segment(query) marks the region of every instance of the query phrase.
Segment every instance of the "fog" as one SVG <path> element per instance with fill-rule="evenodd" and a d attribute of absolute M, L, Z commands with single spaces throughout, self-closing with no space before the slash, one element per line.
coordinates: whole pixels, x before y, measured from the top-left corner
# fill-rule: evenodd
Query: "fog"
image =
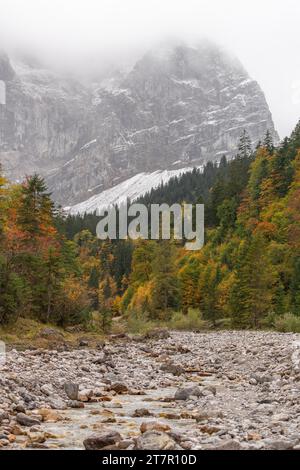
<path fill-rule="evenodd" d="M 290 132 L 300 117 L 300 36 L 298 30 L 300 22 L 300 0 L 118 0 L 0 0 L 0 48 L 8 51 L 19 50 L 38 57 L 53 66 L 80 70 L 102 66 L 108 62 L 119 64 L 131 60 L 144 51 L 166 38 L 175 37 L 190 42 L 198 41 L 204 36 L 217 42 L 238 56 L 252 77 L 259 81 L 266 95 L 277 129 L 282 137 Z"/>

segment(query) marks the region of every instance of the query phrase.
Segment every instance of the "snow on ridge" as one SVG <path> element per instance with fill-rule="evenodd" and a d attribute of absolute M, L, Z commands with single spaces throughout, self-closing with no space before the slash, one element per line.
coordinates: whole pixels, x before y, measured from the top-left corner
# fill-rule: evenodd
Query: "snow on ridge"
<path fill-rule="evenodd" d="M 99 194 L 93 196 L 87 200 L 73 206 L 65 207 L 65 211 L 72 215 L 88 213 L 106 209 L 111 206 L 116 205 L 120 206 L 123 202 L 124 203 L 129 199 L 133 202 L 150 191 L 158 187 L 163 183 L 167 183 L 171 178 L 193 171 L 194 167 L 186 167 L 181 169 L 171 170 L 160 170 L 150 173 L 140 173 L 123 182 L 116 185 L 109 189 L 103 191 Z"/>
<path fill-rule="evenodd" d="M 97 143 L 97 139 L 94 139 L 84 145 L 80 148 L 80 151 L 89 149 L 93 144 Z"/>
<path fill-rule="evenodd" d="M 188 87 L 196 88 L 200 89 L 201 88 L 199 80 L 197 79 L 192 78 L 192 79 L 181 80 L 173 77 L 172 80 L 175 83 L 179 85 L 190 86 Z"/>

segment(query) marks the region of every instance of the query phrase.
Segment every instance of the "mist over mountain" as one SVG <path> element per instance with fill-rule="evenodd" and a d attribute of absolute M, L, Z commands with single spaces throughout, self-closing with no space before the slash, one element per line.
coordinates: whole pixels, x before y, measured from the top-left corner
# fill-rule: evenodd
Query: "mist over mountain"
<path fill-rule="evenodd" d="M 33 60 L 9 58 L 1 53 L 0 66 L 0 79 L 6 84 L 6 105 L 0 105 L 0 159 L 8 176 L 14 180 L 36 171 L 45 177 L 56 201 L 64 205 L 72 205 L 119 184 L 139 173 L 169 170 L 198 166 L 208 161 L 218 160 L 223 155 L 231 157 L 236 154 L 238 140 L 243 130 L 247 129 L 254 146 L 269 129 L 276 142 L 278 137 L 266 99 L 258 83 L 252 79 L 238 60 L 212 43 L 204 42 L 199 46 L 192 47 L 182 43 L 162 45 L 147 52 L 130 67 L 119 69 L 115 67 L 84 82 L 43 67 Z"/>

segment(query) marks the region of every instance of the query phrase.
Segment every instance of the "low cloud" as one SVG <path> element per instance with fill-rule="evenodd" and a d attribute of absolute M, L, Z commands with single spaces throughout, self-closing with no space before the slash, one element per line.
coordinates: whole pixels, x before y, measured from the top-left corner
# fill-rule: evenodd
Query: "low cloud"
<path fill-rule="evenodd" d="M 282 136 L 290 132 L 300 115 L 300 104 L 293 84 L 300 82 L 300 38 L 298 32 L 300 17 L 300 5 L 298 0 L 243 0 L 147 0 L 0 0 L 0 48 L 19 51 L 36 56 L 42 61 L 57 67 L 84 69 L 105 67 L 107 63 L 118 65 L 136 58 L 148 48 L 169 37 L 177 37 L 189 42 L 197 41 L 204 36 L 211 38 L 236 54 L 253 77 L 258 80 L 265 92 L 277 127 Z"/>

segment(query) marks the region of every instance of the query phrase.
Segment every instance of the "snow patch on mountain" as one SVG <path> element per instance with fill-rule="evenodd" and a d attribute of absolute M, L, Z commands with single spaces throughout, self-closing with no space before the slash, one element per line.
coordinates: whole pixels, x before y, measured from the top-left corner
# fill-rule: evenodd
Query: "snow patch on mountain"
<path fill-rule="evenodd" d="M 73 215 L 79 214 L 92 213 L 103 210 L 115 205 L 119 206 L 127 201 L 127 200 L 134 201 L 145 194 L 161 185 L 167 183 L 172 178 L 193 171 L 193 167 L 186 167 L 181 169 L 157 171 L 150 173 L 140 173 L 127 180 L 104 191 L 99 194 L 93 196 L 84 202 L 71 206 L 65 207 L 66 212 Z M 197 167 L 201 169 L 203 167 Z"/>

